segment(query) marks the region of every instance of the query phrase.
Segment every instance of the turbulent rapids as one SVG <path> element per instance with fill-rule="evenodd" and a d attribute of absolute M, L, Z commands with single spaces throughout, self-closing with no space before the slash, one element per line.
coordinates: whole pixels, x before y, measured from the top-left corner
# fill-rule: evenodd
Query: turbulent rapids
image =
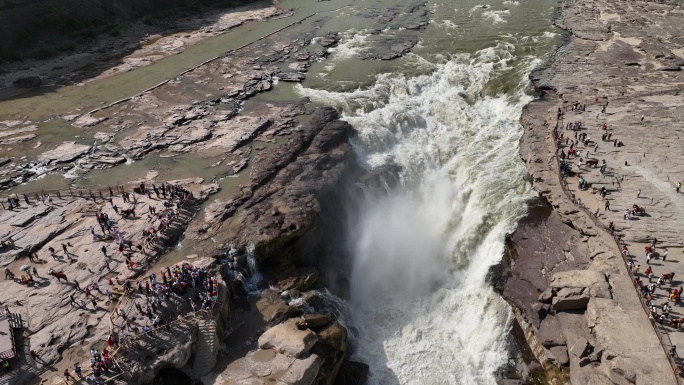
<path fill-rule="evenodd" d="M 351 279 L 350 318 L 347 322 L 357 329 L 355 358 L 371 365 L 371 384 L 493 384 L 495 370 L 506 361 L 505 339 L 510 317 L 509 306 L 484 282 L 488 269 L 501 258 L 505 237 L 525 211 L 525 202 L 533 193 L 518 155 L 518 141 L 521 134 L 519 119 L 523 107 L 529 100 L 527 75 L 540 60 L 533 56 L 518 58 L 514 44 L 496 40 L 491 46 L 469 54 L 455 53 L 448 56 L 410 55 L 402 65 L 414 72 L 408 76 L 400 71 L 379 75 L 372 86 L 349 92 L 339 92 L 301 87 L 298 91 L 316 101 L 336 106 L 358 132 L 353 144 L 365 168 L 372 169 L 392 161 L 402 167 L 400 188 L 367 199 L 352 216 L 358 219 L 349 230 L 353 271 Z"/>

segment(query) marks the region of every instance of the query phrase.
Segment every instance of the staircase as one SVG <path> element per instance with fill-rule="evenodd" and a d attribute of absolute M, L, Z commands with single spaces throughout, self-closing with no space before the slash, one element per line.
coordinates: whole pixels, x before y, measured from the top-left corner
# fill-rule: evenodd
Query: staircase
<path fill-rule="evenodd" d="M 212 320 L 200 319 L 198 323 L 199 328 L 198 333 L 198 339 L 195 348 L 195 357 L 193 363 L 193 376 L 200 377 L 207 375 L 216 364 L 216 357 L 218 350 L 219 343 L 216 332 L 216 325 Z"/>

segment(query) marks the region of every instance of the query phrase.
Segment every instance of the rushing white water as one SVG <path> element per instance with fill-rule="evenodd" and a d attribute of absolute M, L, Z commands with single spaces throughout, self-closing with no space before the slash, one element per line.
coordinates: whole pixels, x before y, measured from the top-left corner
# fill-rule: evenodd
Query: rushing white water
<path fill-rule="evenodd" d="M 494 370 L 506 362 L 505 338 L 510 316 L 507 304 L 494 293 L 485 281 L 489 267 L 498 262 L 503 252 L 504 237 L 524 212 L 524 203 L 532 194 L 531 186 L 524 180 L 525 170 L 517 151 L 521 129 L 518 122 L 523 106 L 532 99 L 524 93 L 527 74 L 534 63 L 527 60 L 524 69 L 510 69 L 514 48 L 511 44 L 501 43 L 471 55 L 457 55 L 435 65 L 414 55 L 411 65 L 427 67 L 424 75 L 408 77 L 396 73 L 380 75 L 372 88 L 348 93 L 339 93 L 300 87 L 298 92 L 322 103 L 336 105 L 359 133 L 353 145 L 368 168 L 378 167 L 391 158 L 402 167 L 402 189 L 365 202 L 357 214 L 359 219 L 350 230 L 354 257 L 350 299 L 351 319 L 346 320 L 357 329 L 355 358 L 371 365 L 371 384 L 494 384 Z M 487 86 L 504 73 L 520 75 L 518 88 L 505 94 L 487 95 Z"/>

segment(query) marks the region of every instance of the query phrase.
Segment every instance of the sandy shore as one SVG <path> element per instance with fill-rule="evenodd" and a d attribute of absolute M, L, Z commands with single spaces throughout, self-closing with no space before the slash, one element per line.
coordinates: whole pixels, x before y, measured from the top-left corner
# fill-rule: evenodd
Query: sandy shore
<path fill-rule="evenodd" d="M 657 238 L 657 252 L 661 254 L 668 248 L 668 259 L 656 258 L 651 263 L 656 278 L 667 272 L 675 272 L 675 279 L 655 291 L 652 303 L 660 308 L 667 300 L 667 289 L 681 286 L 680 274 L 684 275 L 682 241 L 678 235 L 684 228 L 684 199 L 674 190 L 684 166 L 684 159 L 678 153 L 684 100 L 679 91 L 683 85 L 679 72 L 684 62 L 684 52 L 680 19 L 683 9 L 678 3 L 640 1 L 625 3 L 606 0 L 583 2 L 571 0 L 563 2 L 561 18 L 555 23 L 572 34 L 548 66 L 532 75 L 535 86 L 544 94 L 527 107 L 521 119 L 525 128 L 520 150 L 536 189 L 554 210 L 540 214 L 536 212 L 510 237 L 518 249 L 504 294 L 519 307 L 549 361 L 563 367 L 568 365 L 572 384 L 601 383 L 676 383 L 672 365 L 682 365 L 678 356 L 670 363 L 667 352 L 672 345 L 684 344 L 684 336 L 671 326 L 654 324 L 643 308 L 633 279 L 619 250 L 623 245 L 629 248 L 643 272 L 647 265 L 644 248 Z M 565 113 L 559 124 L 563 136 L 561 150 L 567 153 L 576 131 L 566 129 L 568 122 L 582 121 L 582 128 L 577 133 L 586 133 L 591 142 L 577 145 L 578 156 L 571 158 L 566 194 L 560 181 L 553 131 L 556 126 L 559 106 Z M 645 208 L 647 214 L 624 219 L 624 211 L 636 204 Z M 586 280 L 594 271 L 605 277 L 609 292 L 599 292 L 600 282 Z M 587 157 L 608 163 L 605 172 L 585 166 Z M 680 305 L 674 305 L 668 318 L 682 318 Z M 619 246 L 606 229 L 611 222 L 615 225 Z M 602 139 L 609 131 L 624 147 Z M 579 176 L 592 185 L 586 190 L 578 190 Z M 572 111 L 574 101 L 587 106 L 580 111 Z M 608 190 L 604 200 L 597 191 L 604 187 Z M 577 169 L 580 155 L 585 165 Z"/>

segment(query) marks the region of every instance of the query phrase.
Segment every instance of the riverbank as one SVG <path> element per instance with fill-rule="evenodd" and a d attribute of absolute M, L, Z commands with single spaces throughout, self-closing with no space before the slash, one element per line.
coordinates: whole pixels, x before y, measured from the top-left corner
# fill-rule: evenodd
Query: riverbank
<path fill-rule="evenodd" d="M 0 99 L 15 97 L 34 90 L 34 87 L 14 87 L 18 79 L 40 78 L 40 84 L 44 87 L 64 86 L 81 82 L 86 83 L 150 65 L 168 56 L 179 54 L 189 47 L 211 37 L 225 33 L 250 21 L 262 21 L 277 17 L 288 17 L 292 12 L 277 8 L 267 1 L 257 1 L 250 4 L 229 9 L 208 9 L 196 15 L 170 20 L 158 20 L 154 23 L 146 23 L 142 21 L 128 23 L 125 27 L 118 26 L 115 34 L 101 34 L 96 40 L 75 45 L 73 49 L 46 59 L 26 59 L 21 61 L 0 63 Z"/>
<path fill-rule="evenodd" d="M 114 300 L 83 305 L 79 302 L 66 306 L 73 291 L 81 301 L 80 290 L 46 279 L 22 288 L 15 296 L 8 286 L 18 284 L 8 279 L 3 303 L 21 300 L 14 311 L 25 316 L 31 326 L 24 331 L 20 347 L 37 351 L 41 362 L 29 360 L 23 350 L 20 369 L 11 375 L 11 383 L 25 383 L 29 380 L 55 382 L 74 362 L 86 359 L 89 348 L 101 348 L 111 332 L 113 341 L 132 341 L 141 354 L 123 348 L 114 355 L 134 384 L 148 381 L 162 369 L 171 365 L 206 383 L 233 383 L 233 376 L 253 375 L 262 378 L 266 365 L 273 374 L 267 380 L 334 382 L 353 384 L 363 383 L 369 366 L 349 360 L 352 349 L 347 349 L 347 333 L 329 304 L 328 294 L 319 286 L 312 290 L 319 273 L 313 268 L 300 269 L 315 258 L 296 249 L 298 241 L 318 225 L 325 195 L 340 188 L 347 174 L 357 170 L 349 140 L 354 130 L 333 110 L 300 98 L 285 83 L 267 97 L 279 82 L 301 82 L 318 62 L 324 61 L 341 37 L 326 23 L 333 18 L 332 6 L 324 4 L 298 19 L 248 24 L 250 34 L 230 43 L 238 47 L 190 69 L 179 59 L 182 73 L 163 66 L 198 47 L 193 47 L 168 60 L 145 62 L 151 68 L 138 68 L 85 82 L 80 99 L 112 83 L 129 92 L 135 73 L 159 70 L 168 76 L 159 86 L 142 93 L 130 92 L 120 102 L 86 115 L 93 103 L 75 98 L 49 108 L 60 115 L 46 122 L 41 119 L 52 114 L 43 110 L 31 118 L 8 107 L 1 133 L 4 146 L 0 182 L 5 202 L 9 194 L 30 192 L 31 204 L 2 213 L 10 218 L 26 210 L 45 210 L 1 229 L 3 239 L 12 235 L 17 247 L 0 250 L 0 262 L 16 272 L 31 251 L 37 251 L 48 267 L 77 277 L 82 285 L 122 285 L 125 279 L 140 279 L 180 261 L 212 261 L 211 270 L 225 279 L 229 292 L 215 295 L 226 304 L 210 321 L 190 317 L 178 321 L 183 327 L 178 340 L 166 332 L 138 335 L 139 330 L 154 319 L 149 311 L 135 310 L 130 300 L 124 301 L 126 318 L 118 315 Z M 111 203 L 106 186 L 126 181 L 127 191 L 143 182 L 149 187 L 192 176 L 211 199 L 183 219 L 181 234 L 155 253 L 154 260 L 139 267 L 135 277 L 129 276 L 125 255 L 116 254 L 116 271 L 96 270 L 102 259 L 88 229 L 94 213 L 105 211 L 127 239 L 142 244 L 142 229 L 151 224 L 139 213 L 160 202 L 155 192 L 133 194 L 139 203 L 125 202 L 118 189 Z M 364 60 L 399 58 L 414 46 L 430 15 L 424 3 L 405 3 L 406 15 L 376 21 L 377 26 L 398 27 L 415 22 L 402 39 L 411 42 L 369 50 L 379 55 Z M 58 262 L 45 249 L 69 240 L 75 248 L 73 266 L 67 254 Z M 103 188 L 93 204 L 65 192 L 85 186 Z M 48 209 L 35 200 L 47 191 L 60 206 L 69 198 L 68 209 Z M 49 306 L 44 319 L 26 310 L 39 300 Z M 125 208 L 139 211 L 130 218 L 120 218 L 116 210 Z M 287 326 L 276 328 L 264 341 L 258 336 L 287 320 Z M 213 43 L 224 48 L 229 32 Z M 171 311 L 178 298 L 165 299 Z M 56 329 L 74 331 L 59 338 Z M 48 103 L 36 101 L 31 113 Z M 175 322 L 173 312 L 161 322 Z M 234 334 L 240 346 L 225 337 Z M 143 301 L 143 288 L 135 295 Z M 44 228 L 51 230 L 38 238 Z"/>
<path fill-rule="evenodd" d="M 621 252 L 622 245 L 628 247 L 643 271 L 647 265 L 642 249 L 654 240 L 661 256 L 668 247 L 668 258 L 651 263 L 656 276 L 681 270 L 681 240 L 675 236 L 684 228 L 681 218 L 682 197 L 674 191 L 684 163 L 680 157 L 672 157 L 670 148 L 677 143 L 684 99 L 678 94 L 683 85 L 677 76 L 684 62 L 680 25 L 681 6 L 675 3 L 638 1 L 627 4 L 606 0 L 583 2 L 571 0 L 563 2 L 557 25 L 570 33 L 566 44 L 558 50 L 550 64 L 531 76 L 541 96 L 526 107 L 521 119 L 524 129 L 519 152 L 541 197 L 510 238 L 510 244 L 515 250 L 511 259 L 506 284 L 501 288 L 504 296 L 518 308 L 541 346 L 541 361 L 568 368 L 572 384 L 601 383 L 677 383 L 667 351 L 681 339 L 681 333 L 667 324 L 654 326 L 645 311 Z M 559 149 L 567 155 L 576 134 L 587 134 L 589 142 L 572 146 L 579 154 L 569 158 L 569 177 L 560 179 L 554 131 L 558 123 Z M 676 278 L 654 290 L 653 303 L 659 307 L 667 301 L 667 289 L 679 287 L 681 282 Z M 636 204 L 646 209 L 646 215 L 625 217 L 624 211 Z M 605 170 L 586 167 L 586 158 L 608 162 Z M 591 185 L 586 191 L 577 188 L 580 176 Z M 668 319 L 681 317 L 679 306 L 674 305 Z M 583 122 L 579 130 L 568 129 L 568 123 Z M 607 229 L 611 223 L 615 226 L 614 237 Z M 605 198 L 599 196 L 602 188 L 606 189 Z M 576 101 L 582 108 L 571 107 Z M 583 164 L 578 170 L 580 156 Z"/>

